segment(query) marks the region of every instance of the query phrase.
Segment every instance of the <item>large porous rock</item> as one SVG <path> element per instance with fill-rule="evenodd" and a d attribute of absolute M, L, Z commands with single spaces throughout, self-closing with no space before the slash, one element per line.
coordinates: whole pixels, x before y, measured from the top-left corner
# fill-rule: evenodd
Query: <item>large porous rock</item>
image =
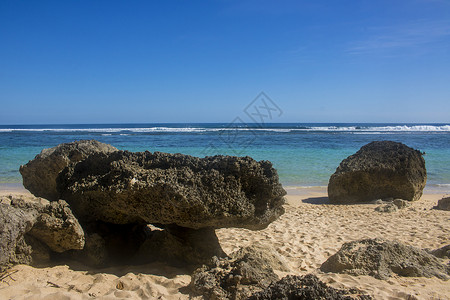
<path fill-rule="evenodd" d="M 186 267 L 193 266 L 197 266 L 208 263 L 212 257 L 224 258 L 226 255 L 220 245 L 214 229 L 210 227 L 195 229 L 181 227 L 174 225 L 168 225 L 161 229 L 154 228 L 147 233 L 147 238 L 140 248 L 135 258 L 135 263 L 145 263 L 155 261 L 163 261 L 172 265 Z"/>
<path fill-rule="evenodd" d="M 188 155 L 161 153 L 117 151 L 118 152 L 94 154 L 77 163 L 71 164 L 60 173 L 57 185 L 61 198 L 69 202 L 77 217 L 82 221 L 100 220 L 106 222 L 120 224 L 134 223 L 151 224 L 174 224 L 181 227 L 196 229 L 207 227 L 215 228 L 230 227 L 242 227 L 255 230 L 264 228 L 284 213 L 283 207 L 285 191 L 279 182 L 277 172 L 268 161 L 256 161 L 249 157 L 218 156 L 202 158 L 193 157 Z"/>
<path fill-rule="evenodd" d="M 377 199 L 394 198 L 404 199 L 410 201 L 418 200 L 421 196 L 426 183 L 427 174 L 426 176 L 425 162 L 420 151 L 411 148 L 401 143 L 389 141 L 376 141 L 363 146 L 359 151 L 343 160 L 337 170 L 330 178 L 328 186 L 328 194 L 330 201 L 335 203 L 362 202 L 372 201 Z"/>
<path fill-rule="evenodd" d="M 194 295 L 201 295 L 208 299 L 247 299 L 250 295 L 267 287 L 269 284 L 278 280 L 278 276 L 274 273 L 271 260 L 266 260 L 263 255 L 258 254 L 254 255 L 255 251 L 251 249 L 245 249 L 232 254 L 230 258 L 219 259 L 215 258 L 209 265 L 205 265 L 195 271 L 192 276 L 190 286 L 191 290 Z"/>
<path fill-rule="evenodd" d="M 367 275 L 384 280 L 388 278 L 394 273 L 400 276 L 409 277 L 437 277 L 441 279 L 447 280 L 450 273 L 450 268 L 444 265 L 440 259 L 423 250 L 394 241 L 390 241 L 382 239 L 367 239 L 365 240 L 355 241 L 344 244 L 339 251 L 322 264 L 321 270 L 325 272 L 342 273 L 346 273 L 352 275 Z"/>
<path fill-rule="evenodd" d="M 247 299 L 252 300 L 262 300 L 285 299 L 306 300 L 315 299 L 338 300 L 366 299 L 368 300 L 373 298 L 368 295 L 361 294 L 356 290 L 336 289 L 327 285 L 321 281 L 314 274 L 308 274 L 304 276 L 297 276 L 289 275 L 274 283 L 262 291 L 255 293 Z"/>
<path fill-rule="evenodd" d="M 443 210 L 450 211 L 450 197 L 444 197 L 438 201 L 437 209 Z"/>
<path fill-rule="evenodd" d="M 20 167 L 20 172 L 23 178 L 23 186 L 36 196 L 55 201 L 59 199 L 56 187 L 56 179 L 60 172 L 71 162 L 77 162 L 94 153 L 108 153 L 117 151 L 116 147 L 93 140 L 83 140 L 70 143 L 61 144 L 53 148 L 45 149 L 32 160 Z"/>
<path fill-rule="evenodd" d="M 84 246 L 84 233 L 80 225 L 77 220 L 73 215 L 67 203 L 61 200 L 53 203 L 41 198 L 17 196 L 9 196 L 1 199 L 0 208 L 0 268 L 6 268 L 17 263 L 28 264 L 37 260 L 46 260 L 50 256 L 51 252 L 61 252 L 73 249 L 82 249 Z"/>

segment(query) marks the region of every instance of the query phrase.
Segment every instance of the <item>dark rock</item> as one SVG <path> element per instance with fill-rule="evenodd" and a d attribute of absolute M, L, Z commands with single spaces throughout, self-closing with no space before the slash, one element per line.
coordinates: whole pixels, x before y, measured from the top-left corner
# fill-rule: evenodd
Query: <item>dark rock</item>
<path fill-rule="evenodd" d="M 365 295 L 354 295 L 359 292 L 355 290 L 346 290 L 336 289 L 328 286 L 317 278 L 314 274 L 308 274 L 304 276 L 294 276 L 290 275 L 283 278 L 277 282 L 271 284 L 268 288 L 254 294 L 247 299 L 252 300 L 282 300 L 286 299 L 304 300 L 316 299 L 321 300 L 333 300 L 372 299 L 372 297 Z M 354 294 L 351 296 L 346 296 L 350 294 Z"/>
<path fill-rule="evenodd" d="M 437 209 L 443 210 L 450 211 L 450 197 L 444 197 L 438 201 Z"/>
<path fill-rule="evenodd" d="M 23 178 L 23 183 L 24 187 L 37 197 L 42 197 L 54 201 L 60 199 L 59 195 L 56 189 L 56 179 L 58 175 L 69 163 L 80 161 L 89 155 L 96 153 L 108 153 L 118 151 L 115 147 L 92 140 L 83 140 L 70 143 L 62 144 L 52 148 L 45 149 L 31 161 L 20 167 L 20 172 Z"/>
<path fill-rule="evenodd" d="M 445 246 L 444 246 L 440 248 L 430 251 L 430 255 L 431 254 L 439 258 L 450 258 L 450 244 Z"/>
<path fill-rule="evenodd" d="M 85 247 L 80 251 L 72 251 L 66 254 L 61 255 L 62 258 L 67 257 L 78 261 L 86 265 L 94 267 L 107 267 L 115 265 L 121 265 L 135 263 L 135 256 L 146 239 L 144 228 L 147 226 L 138 224 L 113 224 L 100 221 L 83 224 L 86 237 Z"/>
<path fill-rule="evenodd" d="M 241 157 L 219 156 L 200 158 L 179 154 L 119 151 L 106 154 L 94 154 L 79 162 L 71 164 L 63 170 L 58 178 L 58 190 L 61 194 L 61 198 L 69 202 L 77 217 L 83 221 L 100 220 L 106 222 L 120 224 L 175 224 L 181 227 L 196 229 L 207 227 L 217 228 L 228 227 L 242 227 L 255 230 L 262 229 L 284 213 L 283 205 L 285 192 L 278 180 L 277 172 L 268 161 L 258 162 L 249 157 Z"/>
<path fill-rule="evenodd" d="M 436 257 L 423 250 L 394 241 L 389 241 L 381 239 L 367 239 L 344 244 L 339 251 L 322 264 L 320 269 L 325 272 L 341 273 L 345 273 L 356 276 L 361 275 L 367 275 L 384 280 L 390 277 L 394 273 L 400 276 L 409 277 L 437 277 L 441 279 L 447 280 L 450 273 L 450 269 L 446 266 Z"/>
<path fill-rule="evenodd" d="M 207 263 L 215 256 L 220 258 L 227 257 L 223 251 L 216 236 L 214 228 L 207 228 L 195 229 L 185 228 L 174 225 L 166 226 L 164 230 L 154 230 L 150 232 L 148 237 L 141 247 L 135 259 L 135 263 L 145 263 L 155 261 L 162 261 L 172 265 L 185 267 L 202 265 Z"/>
<path fill-rule="evenodd" d="M 389 141 L 372 142 L 364 146 L 356 153 L 343 160 L 337 170 L 330 178 L 328 186 L 328 194 L 330 201 L 335 203 L 366 202 L 372 201 L 377 199 L 394 198 L 404 199 L 410 201 L 418 200 L 421 196 L 426 183 L 427 174 L 426 176 L 425 162 L 420 151 L 411 148 L 401 143 Z"/>
<path fill-rule="evenodd" d="M 94 267 L 104 267 L 111 263 L 106 245 L 105 239 L 95 232 L 90 234 L 86 234 L 85 239 L 85 244 L 84 248 L 80 251 L 72 251 L 67 254 L 67 256 L 80 262 L 86 265 Z"/>
<path fill-rule="evenodd" d="M 46 266 L 51 263 L 52 255 L 53 254 L 49 247 L 39 240 L 32 236 L 28 234 L 27 233 L 24 237 L 25 242 L 30 248 L 31 246 L 30 252 L 31 250 L 31 260 L 30 262 L 26 264 L 30 264 L 34 266 Z"/>
<path fill-rule="evenodd" d="M 261 290 L 278 279 L 271 266 L 271 261 L 267 261 L 259 255 L 251 255 L 255 252 L 251 250 L 243 250 L 237 252 L 230 258 L 221 259 L 215 258 L 207 267 L 206 265 L 196 270 L 193 274 L 191 280 L 190 287 L 193 293 L 197 295 L 202 295 L 207 299 L 245 299 L 255 292 Z"/>

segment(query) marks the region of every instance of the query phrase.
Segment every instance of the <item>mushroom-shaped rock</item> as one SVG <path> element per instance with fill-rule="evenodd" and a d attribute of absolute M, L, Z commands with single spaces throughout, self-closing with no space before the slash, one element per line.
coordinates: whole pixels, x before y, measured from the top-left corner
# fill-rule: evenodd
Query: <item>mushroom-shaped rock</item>
<path fill-rule="evenodd" d="M 256 230 L 263 229 L 285 212 L 283 207 L 285 191 L 279 182 L 277 172 L 268 161 L 256 161 L 249 157 L 218 156 L 199 158 L 187 155 L 162 153 L 117 151 L 118 152 L 94 154 L 77 163 L 71 164 L 60 173 L 57 185 L 61 198 L 69 202 L 77 217 L 83 221 L 101 221 L 118 224 L 134 223 L 139 224 L 170 224 L 193 229 L 205 228 L 240 227 Z"/>
<path fill-rule="evenodd" d="M 378 199 L 393 198 L 398 198 L 413 201 L 420 199 L 426 183 L 427 174 L 426 176 L 425 162 L 420 151 L 411 148 L 401 143 L 389 141 L 376 141 L 363 146 L 359 151 L 343 160 L 337 170 L 330 178 L 328 186 L 328 194 L 330 201 L 335 203 L 366 202 Z"/>
<path fill-rule="evenodd" d="M 61 144 L 53 148 L 45 149 L 32 160 L 20 167 L 20 172 L 23 178 L 23 183 L 24 187 L 37 197 L 42 197 L 49 200 L 55 201 L 59 199 L 56 187 L 56 179 L 60 172 L 71 162 L 77 162 L 94 153 L 108 153 L 117 151 L 116 147 L 93 140 L 82 140 L 76 142 Z"/>

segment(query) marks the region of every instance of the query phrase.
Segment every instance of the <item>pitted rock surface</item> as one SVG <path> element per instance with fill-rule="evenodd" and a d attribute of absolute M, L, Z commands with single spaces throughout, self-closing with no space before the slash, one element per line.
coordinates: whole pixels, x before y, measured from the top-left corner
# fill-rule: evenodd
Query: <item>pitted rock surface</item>
<path fill-rule="evenodd" d="M 355 241 L 344 244 L 338 252 L 330 257 L 322 265 L 320 269 L 325 272 L 341 273 L 345 273 L 356 276 L 361 275 L 367 275 L 372 276 L 378 279 L 387 279 L 394 273 L 400 276 L 409 277 L 437 277 L 444 280 L 448 280 L 450 273 L 450 267 L 444 265 L 440 259 L 429 253 L 423 250 L 394 241 L 390 241 L 382 239 L 367 239 L 365 240 Z"/>
<path fill-rule="evenodd" d="M 367 300 L 373 299 L 371 296 L 360 293 L 356 290 L 336 289 L 327 285 L 318 279 L 318 277 L 312 274 L 308 274 L 304 276 L 297 276 L 289 275 L 276 282 L 271 284 L 270 286 L 262 291 L 256 293 L 247 299 L 250 300 L 267 300 L 282 299 L 309 300 L 313 299 L 334 300 L 350 300 L 354 299 Z"/>
<path fill-rule="evenodd" d="M 278 174 L 269 161 L 258 162 L 249 157 L 218 156 L 199 158 L 187 155 L 162 153 L 117 151 L 118 152 L 94 154 L 77 163 L 73 163 L 63 170 L 58 178 L 57 186 L 61 197 L 69 203 L 78 218 L 83 221 L 100 220 L 106 222 L 120 224 L 134 223 L 151 224 L 175 224 L 181 227 L 196 229 L 207 227 L 215 228 L 230 227 L 241 227 L 256 230 L 264 228 L 284 213 L 283 207 L 285 191 L 279 182 Z"/>
<path fill-rule="evenodd" d="M 52 148 L 45 149 L 32 160 L 25 165 L 21 166 L 19 170 L 23 178 L 23 186 L 30 191 L 33 195 L 54 201 L 60 199 L 56 187 L 56 179 L 59 174 L 69 163 L 80 161 L 90 155 L 96 153 L 108 153 L 117 151 L 116 147 L 93 140 L 83 140 L 75 142 L 62 144 Z"/>
<path fill-rule="evenodd" d="M 212 259 L 211 263 L 195 270 L 191 278 L 190 288 L 195 295 L 202 295 L 207 299 L 246 299 L 255 292 L 260 291 L 273 282 L 277 281 L 278 277 L 275 273 L 272 267 L 273 259 L 267 259 L 270 255 L 261 255 L 258 250 L 251 248 L 244 248 L 232 254 L 230 258 Z"/>
<path fill-rule="evenodd" d="M 77 220 L 73 215 L 68 204 L 64 201 L 50 202 L 42 198 L 15 196 L 10 196 L 1 198 L 0 205 L 0 270 L 15 264 L 29 264 L 33 262 L 33 258 L 46 257 L 50 257 L 50 251 L 61 252 L 74 249 L 82 249 L 84 246 L 84 232 Z"/>
<path fill-rule="evenodd" d="M 337 170 L 330 178 L 328 186 L 328 195 L 331 202 L 337 203 L 360 202 L 369 202 L 377 199 L 394 198 L 404 199 L 410 201 L 414 201 L 420 199 L 425 186 L 427 177 L 426 173 L 425 162 L 420 151 L 411 148 L 401 143 L 389 141 L 376 141 L 363 146 L 359 151 L 343 160 Z"/>

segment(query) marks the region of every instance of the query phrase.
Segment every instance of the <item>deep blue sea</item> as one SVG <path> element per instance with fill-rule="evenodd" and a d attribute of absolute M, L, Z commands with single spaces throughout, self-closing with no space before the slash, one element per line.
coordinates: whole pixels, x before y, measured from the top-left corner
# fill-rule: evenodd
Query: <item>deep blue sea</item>
<path fill-rule="evenodd" d="M 28 162 L 44 148 L 54 147 L 59 144 L 84 139 L 93 139 L 110 144 L 122 150 L 137 151 L 145 150 L 188 154 L 201 157 L 218 154 L 250 156 L 257 160 L 270 160 L 278 171 L 283 186 L 326 186 L 331 175 L 343 159 L 357 151 L 362 146 L 374 140 L 389 140 L 401 142 L 426 153 L 425 157 L 428 174 L 427 190 L 450 192 L 450 124 L 365 124 L 359 123 L 339 124 L 273 123 L 260 126 L 235 123 L 193 124 L 182 123 L 172 124 L 159 124 L 49 125 L 0 125 L 0 184 L 21 184 L 19 166 Z"/>

